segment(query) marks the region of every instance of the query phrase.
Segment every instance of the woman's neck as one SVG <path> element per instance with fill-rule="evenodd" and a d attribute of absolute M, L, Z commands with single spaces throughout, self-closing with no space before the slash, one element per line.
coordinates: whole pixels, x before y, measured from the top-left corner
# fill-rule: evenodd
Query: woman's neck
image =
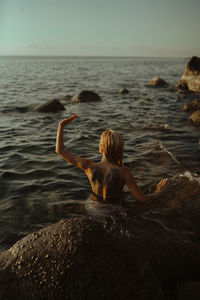
<path fill-rule="evenodd" d="M 118 166 L 119 168 L 120 164 L 113 162 L 112 162 L 106 158 L 105 154 L 102 154 L 102 157 L 101 162 L 104 163 L 111 164 L 115 166 Z"/>

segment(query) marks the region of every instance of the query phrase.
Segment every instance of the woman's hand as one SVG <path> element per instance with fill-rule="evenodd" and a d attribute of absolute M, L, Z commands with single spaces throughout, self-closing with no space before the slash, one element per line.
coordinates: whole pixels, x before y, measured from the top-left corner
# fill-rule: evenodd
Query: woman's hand
<path fill-rule="evenodd" d="M 164 179 L 162 179 L 157 185 L 155 192 L 160 192 L 165 188 L 168 183 L 168 179 L 166 178 Z"/>
<path fill-rule="evenodd" d="M 76 114 L 74 114 L 74 115 L 65 119 L 61 121 L 60 120 L 59 126 L 63 127 L 64 126 L 69 123 L 73 120 L 79 116 Z"/>

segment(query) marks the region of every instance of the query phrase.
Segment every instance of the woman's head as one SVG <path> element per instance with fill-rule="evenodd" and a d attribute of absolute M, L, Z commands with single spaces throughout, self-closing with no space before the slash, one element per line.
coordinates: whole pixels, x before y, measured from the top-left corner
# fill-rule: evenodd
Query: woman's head
<path fill-rule="evenodd" d="M 124 141 L 122 136 L 119 132 L 112 130 L 106 130 L 108 131 L 104 131 L 101 136 L 99 146 L 99 152 L 105 155 L 108 161 L 109 161 L 120 166 L 122 166 L 123 157 L 124 147 Z"/>

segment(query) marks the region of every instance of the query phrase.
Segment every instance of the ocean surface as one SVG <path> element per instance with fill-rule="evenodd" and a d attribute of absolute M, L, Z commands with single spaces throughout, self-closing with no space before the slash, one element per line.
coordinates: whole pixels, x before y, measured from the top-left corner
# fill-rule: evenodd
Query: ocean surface
<path fill-rule="evenodd" d="M 97 149 L 101 132 L 107 129 L 113 129 L 121 132 L 125 141 L 125 149 L 124 162 L 131 170 L 137 182 L 147 193 L 153 190 L 157 182 L 166 177 L 171 178 L 187 169 L 192 173 L 200 171 L 200 148 L 199 144 L 200 134 L 200 129 L 191 125 L 188 121 L 189 113 L 183 112 L 183 105 L 193 100 L 200 98 L 198 94 L 183 93 L 177 92 L 173 88 L 183 73 L 188 59 L 156 58 L 140 58 L 50 57 L 0 57 L 0 249 L 6 249 L 23 236 L 48 224 L 54 223 L 60 219 L 75 215 L 95 213 L 90 207 L 88 200 L 91 189 L 86 175 L 80 170 L 67 163 L 55 153 L 56 132 L 59 121 L 75 113 L 80 116 L 66 127 L 64 137 L 66 149 L 77 155 L 97 161 L 101 159 Z M 66 110 L 58 113 L 43 113 L 33 112 L 32 107 L 54 98 L 60 99 Z M 64 96 L 73 95 L 83 90 L 95 91 L 103 100 L 97 103 L 72 103 Z M 155 76 L 160 77 L 168 82 L 169 86 L 165 88 L 150 88 L 147 83 Z M 135 200 L 131 194 L 125 189 L 124 201 L 134 206 Z M 121 87 L 129 90 L 129 94 L 118 94 Z"/>

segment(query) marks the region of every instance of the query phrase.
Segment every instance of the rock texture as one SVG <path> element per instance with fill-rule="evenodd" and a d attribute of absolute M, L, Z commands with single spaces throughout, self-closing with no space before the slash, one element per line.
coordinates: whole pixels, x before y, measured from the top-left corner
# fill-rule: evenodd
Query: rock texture
<path fill-rule="evenodd" d="M 200 177 L 194 177 L 189 173 L 185 173 L 173 179 L 168 186 L 161 200 L 143 204 L 139 203 L 134 205 L 133 210 L 128 209 L 126 214 L 109 216 L 103 219 L 93 218 L 89 216 L 79 216 L 66 219 L 31 234 L 16 243 L 8 250 L 0 254 L 0 300 L 61 300 L 65 299 L 72 300 L 104 299 L 129 300 L 168 300 L 175 299 L 177 282 L 200 280 L 200 243 L 199 239 L 200 229 Z"/>
<path fill-rule="evenodd" d="M 190 90 L 196 92 L 200 92 L 200 58 L 195 56 L 190 59 L 190 60 L 187 64 L 184 73 L 179 81 L 176 86 L 179 89 L 186 90 Z"/>
<path fill-rule="evenodd" d="M 183 110 L 186 111 L 195 111 L 200 109 L 200 102 L 198 100 L 194 100 L 196 101 L 193 101 L 189 103 L 184 105 Z"/>
<path fill-rule="evenodd" d="M 82 91 L 71 98 L 71 101 L 74 102 L 96 102 L 101 100 L 100 96 L 95 93 L 94 92 L 85 90 L 86 91 Z"/>
<path fill-rule="evenodd" d="M 137 295 L 137 288 L 136 283 L 140 283 L 136 276 L 136 266 L 129 253 L 129 249 L 115 239 L 104 229 L 102 224 L 89 217 L 76 217 L 67 220 L 63 220 L 30 235 L 18 242 L 12 248 L 0 255 L 0 299 L 19 300 L 32 299 L 36 300 L 45 299 L 51 300 L 62 299 L 122 299 L 124 294 L 129 299 L 132 295 Z"/>
<path fill-rule="evenodd" d="M 54 99 L 50 100 L 36 107 L 35 107 L 34 111 L 48 113 L 46 112 L 50 112 L 54 113 L 52 112 L 64 111 L 65 109 L 63 105 L 58 99 Z"/>
<path fill-rule="evenodd" d="M 200 126 L 200 109 L 196 111 L 189 117 L 190 122 L 191 120 L 193 124 L 199 126 Z"/>
<path fill-rule="evenodd" d="M 149 83 L 150 86 L 155 87 L 164 87 L 168 85 L 167 82 L 162 79 L 158 77 L 154 77 Z"/>

